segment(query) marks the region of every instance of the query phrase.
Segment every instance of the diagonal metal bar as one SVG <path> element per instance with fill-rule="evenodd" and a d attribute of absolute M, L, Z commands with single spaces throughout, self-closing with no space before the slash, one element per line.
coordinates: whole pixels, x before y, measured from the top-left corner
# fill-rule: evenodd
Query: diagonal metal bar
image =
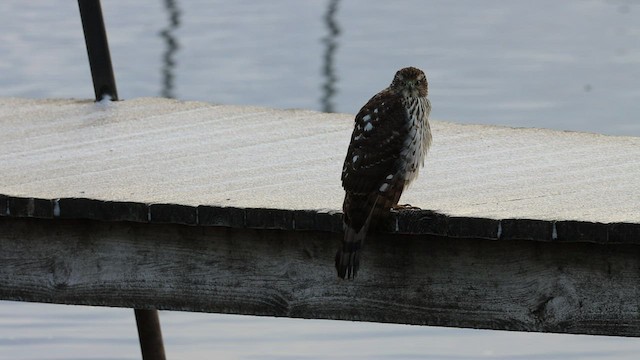
<path fill-rule="evenodd" d="M 96 102 L 108 96 L 114 101 L 118 100 L 117 92 L 104 22 L 100 2 L 99 0 L 78 0 L 81 18 L 89 60 L 93 82 Z"/>
<path fill-rule="evenodd" d="M 159 318 L 157 310 L 134 309 L 143 360 L 166 360 Z"/>
<path fill-rule="evenodd" d="M 117 92 L 104 21 L 99 0 L 78 0 L 79 7 L 93 82 L 96 101 L 100 101 L 107 96 L 113 101 L 118 100 Z M 134 309 L 143 360 L 166 360 L 158 313 L 157 310 Z"/>

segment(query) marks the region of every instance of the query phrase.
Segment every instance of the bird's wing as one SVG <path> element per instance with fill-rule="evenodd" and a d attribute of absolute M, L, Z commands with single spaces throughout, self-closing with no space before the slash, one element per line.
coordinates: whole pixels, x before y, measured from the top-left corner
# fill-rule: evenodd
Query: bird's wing
<path fill-rule="evenodd" d="M 389 91 L 383 91 L 371 99 L 357 114 L 355 120 L 355 126 L 342 171 L 342 184 L 345 191 L 363 195 L 383 191 L 382 186 L 398 173 L 400 164 L 399 160 L 408 131 L 407 113 L 399 97 Z"/>

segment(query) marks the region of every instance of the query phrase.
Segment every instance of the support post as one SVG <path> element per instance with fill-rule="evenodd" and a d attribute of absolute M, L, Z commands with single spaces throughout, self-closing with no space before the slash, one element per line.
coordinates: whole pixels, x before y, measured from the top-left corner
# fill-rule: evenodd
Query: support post
<path fill-rule="evenodd" d="M 104 96 L 110 96 L 113 101 L 118 100 L 116 87 L 107 38 L 102 12 L 99 0 L 78 0 L 81 18 L 89 60 L 92 76 L 96 101 L 102 100 Z"/>
<path fill-rule="evenodd" d="M 142 355 L 143 360 L 166 360 L 158 313 L 158 310 L 152 310 L 134 309 L 139 337 Z"/>
<path fill-rule="evenodd" d="M 118 97 L 103 16 L 99 0 L 78 0 L 79 7 L 93 82 L 96 101 L 102 100 L 105 96 L 109 96 L 112 101 L 117 101 Z M 143 360 L 166 360 L 159 319 L 157 310 L 134 309 Z"/>

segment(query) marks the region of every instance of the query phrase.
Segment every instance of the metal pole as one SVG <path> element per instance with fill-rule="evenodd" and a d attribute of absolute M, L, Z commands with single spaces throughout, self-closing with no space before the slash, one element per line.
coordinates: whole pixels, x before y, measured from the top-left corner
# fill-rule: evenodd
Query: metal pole
<path fill-rule="evenodd" d="M 110 96 L 113 101 L 119 100 L 118 98 L 115 81 L 104 23 L 102 12 L 99 0 L 78 0 L 81 18 L 89 60 L 92 76 L 96 101 L 100 101 L 106 96 Z"/>
<path fill-rule="evenodd" d="M 99 0 L 78 0 L 81 18 L 93 82 L 96 101 L 102 100 L 105 96 L 109 96 L 112 101 L 117 101 L 118 97 L 105 27 L 101 7 Z M 143 360 L 166 360 L 159 318 L 157 310 L 134 309 Z"/>
<path fill-rule="evenodd" d="M 166 360 L 158 313 L 158 310 L 150 310 L 134 309 L 139 337 L 142 355 L 143 360 Z"/>

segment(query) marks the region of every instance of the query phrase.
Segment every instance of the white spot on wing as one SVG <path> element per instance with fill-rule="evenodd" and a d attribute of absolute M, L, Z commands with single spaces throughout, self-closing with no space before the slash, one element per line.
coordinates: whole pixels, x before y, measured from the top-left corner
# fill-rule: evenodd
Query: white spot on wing
<path fill-rule="evenodd" d="M 360 156 L 356 155 L 354 157 L 353 155 L 352 162 L 354 163 L 360 158 L 358 157 Z"/>
<path fill-rule="evenodd" d="M 368 114 L 364 116 L 363 116 L 362 120 L 366 122 L 370 121 L 371 120 L 371 116 Z"/>
<path fill-rule="evenodd" d="M 364 128 L 364 131 L 370 131 L 374 128 L 373 127 L 371 123 L 367 123 Z"/>
<path fill-rule="evenodd" d="M 373 111 L 373 113 L 377 114 L 379 112 L 378 108 L 375 108 Z"/>
<path fill-rule="evenodd" d="M 389 174 L 386 178 L 387 180 L 391 180 L 394 176 L 393 174 Z"/>
<path fill-rule="evenodd" d="M 381 185 L 379 189 L 379 191 L 383 192 L 387 190 L 389 186 L 389 184 L 385 183 Z"/>

